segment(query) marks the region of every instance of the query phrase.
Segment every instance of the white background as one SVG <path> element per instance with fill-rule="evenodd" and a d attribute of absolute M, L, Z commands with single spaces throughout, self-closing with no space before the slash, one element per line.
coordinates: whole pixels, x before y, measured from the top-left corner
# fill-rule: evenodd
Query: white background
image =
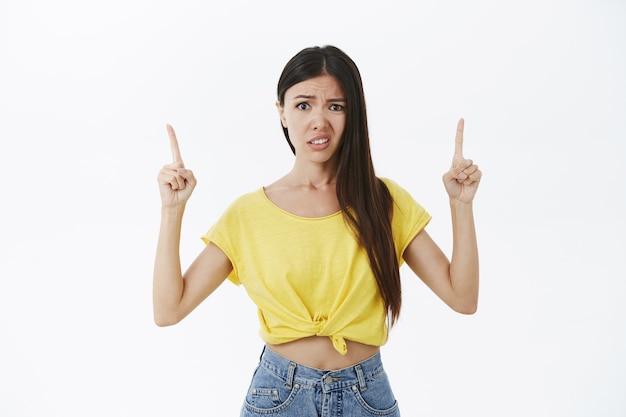
<path fill-rule="evenodd" d="M 292 156 L 284 140 L 274 106 L 276 81 L 286 61 L 304 46 L 334 44 L 347 52 L 359 65 L 364 79 L 377 174 L 395 179 L 435 216 L 428 229 L 445 251 L 450 252 L 450 219 L 440 175 L 450 166 L 457 118 L 466 118 L 465 151 L 485 172 L 475 205 L 481 255 L 481 296 L 478 314 L 464 317 L 449 310 L 417 279 L 403 268 L 404 311 L 382 353 L 404 416 L 479 416 L 622 417 L 626 415 L 626 316 L 624 128 L 626 112 L 626 4 L 621 1 L 443 1 L 433 2 L 353 1 L 106 1 L 1 1 L 0 6 L 0 137 L 1 143 L 0 290 L 0 414 L 4 416 L 236 416 L 262 346 L 257 334 L 256 312 L 242 289 L 226 284 L 181 323 L 171 328 L 157 328 L 152 321 L 151 276 L 160 205 L 155 178 L 160 166 L 171 161 L 165 123 L 175 126 L 187 167 L 193 169 L 199 181 L 184 222 L 182 254 L 185 267 L 203 247 L 199 237 L 235 197 L 276 179 L 291 167 Z"/>

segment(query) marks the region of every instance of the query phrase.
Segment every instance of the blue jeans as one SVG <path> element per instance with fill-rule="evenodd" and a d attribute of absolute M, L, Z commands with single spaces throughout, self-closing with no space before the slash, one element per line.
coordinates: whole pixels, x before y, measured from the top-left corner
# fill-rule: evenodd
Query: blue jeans
<path fill-rule="evenodd" d="M 239 417 L 271 416 L 280 417 L 368 417 L 377 416 L 400 417 L 400 412 L 381 362 L 380 353 L 353 366 L 335 371 L 320 370 L 299 364 L 279 355 L 266 347 L 261 355 L 260 362 L 255 371 Z"/>

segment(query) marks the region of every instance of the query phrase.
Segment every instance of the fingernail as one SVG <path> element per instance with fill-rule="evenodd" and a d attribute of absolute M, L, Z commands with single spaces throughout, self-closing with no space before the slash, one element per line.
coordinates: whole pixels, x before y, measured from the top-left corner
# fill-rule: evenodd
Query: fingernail
<path fill-rule="evenodd" d="M 177 171 L 180 174 L 184 174 L 186 173 L 186 169 L 182 168 L 178 168 Z"/>
<path fill-rule="evenodd" d="M 464 179 L 463 180 L 467 178 L 468 177 L 464 172 L 460 172 L 458 175 L 459 180 L 460 179 Z"/>

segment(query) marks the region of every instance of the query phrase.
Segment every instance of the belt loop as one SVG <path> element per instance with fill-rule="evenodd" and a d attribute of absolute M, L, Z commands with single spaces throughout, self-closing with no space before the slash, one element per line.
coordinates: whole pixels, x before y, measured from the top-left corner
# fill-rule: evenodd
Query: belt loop
<path fill-rule="evenodd" d="M 360 364 L 358 364 L 354 367 L 356 372 L 359 385 L 359 387 L 361 391 L 365 391 L 367 387 L 366 388 L 366 384 L 363 372 Z"/>
<path fill-rule="evenodd" d="M 294 375 L 296 367 L 296 363 L 294 362 L 290 362 L 285 387 L 290 390 L 291 390 L 293 385 Z"/>

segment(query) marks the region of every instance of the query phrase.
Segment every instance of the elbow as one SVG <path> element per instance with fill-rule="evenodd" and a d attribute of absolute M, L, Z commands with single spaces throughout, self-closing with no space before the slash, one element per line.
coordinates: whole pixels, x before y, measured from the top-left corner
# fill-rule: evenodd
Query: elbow
<path fill-rule="evenodd" d="M 472 299 L 464 300 L 456 300 L 458 301 L 449 305 L 455 312 L 466 315 L 472 315 L 476 313 L 478 308 L 478 301 L 476 297 Z"/>
<path fill-rule="evenodd" d="M 180 318 L 177 317 L 173 315 L 164 314 L 155 312 L 154 315 L 154 323 L 159 327 L 166 327 L 174 325 L 180 322 Z"/>
<path fill-rule="evenodd" d="M 476 313 L 478 308 L 479 293 L 477 285 L 476 287 L 463 290 L 453 291 L 449 299 L 448 305 L 456 312 L 461 314 L 468 315 L 472 315 Z"/>
<path fill-rule="evenodd" d="M 161 319 L 159 318 L 160 319 L 155 318 L 154 321 L 154 322 L 157 327 L 167 327 L 172 325 L 175 324 L 175 323 Z"/>
<path fill-rule="evenodd" d="M 476 313 L 477 311 L 477 303 L 473 303 L 475 304 L 470 304 L 466 305 L 453 307 L 454 311 L 461 314 L 468 315 L 472 315 Z"/>

